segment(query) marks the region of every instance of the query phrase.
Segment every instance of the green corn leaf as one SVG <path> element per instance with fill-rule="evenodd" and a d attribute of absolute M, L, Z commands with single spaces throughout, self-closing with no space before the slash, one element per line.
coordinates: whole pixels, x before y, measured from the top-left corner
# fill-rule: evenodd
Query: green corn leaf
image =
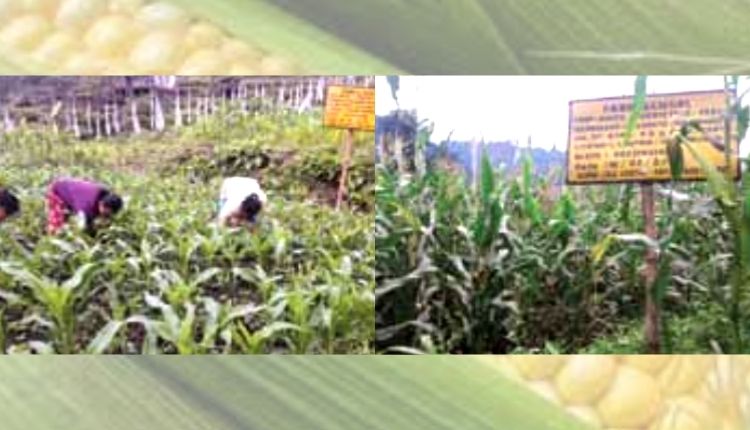
<path fill-rule="evenodd" d="M 489 157 L 486 151 L 486 148 L 483 148 L 483 152 L 481 160 L 480 175 L 481 179 L 480 186 L 480 194 L 483 205 L 487 205 L 493 197 L 495 189 L 495 182 L 494 171 Z"/>
<path fill-rule="evenodd" d="M 594 245 L 591 249 L 591 257 L 594 263 L 595 264 L 599 264 L 606 254 L 612 244 L 616 242 L 616 238 L 612 235 L 607 235 L 600 241 Z"/>
<path fill-rule="evenodd" d="M 215 268 L 210 268 L 205 270 L 199 274 L 191 281 L 191 285 L 198 286 L 207 282 L 213 278 L 223 273 L 222 269 L 214 267 Z"/>
<path fill-rule="evenodd" d="M 737 113 L 738 139 L 741 142 L 746 135 L 748 127 L 750 123 L 750 106 L 745 106 L 738 108 Z"/>
<path fill-rule="evenodd" d="M 742 43 L 726 43 L 726 34 L 744 35 L 750 12 L 742 0 L 733 0 L 717 5 L 704 1 L 600 0 L 593 3 L 589 0 L 552 1 L 548 0 L 483 0 L 436 2 L 429 0 L 397 0 L 375 3 L 364 0 L 318 0 L 314 2 L 294 0 L 273 0 L 274 4 L 371 52 L 413 74 L 591 74 L 703 74 L 746 73 L 749 69 Z"/>
<path fill-rule="evenodd" d="M 5 309 L 0 308 L 0 355 L 6 354 L 6 332 L 5 313 Z"/>
<path fill-rule="evenodd" d="M 744 179 L 743 185 L 741 190 L 744 203 L 744 209 L 743 213 L 744 223 L 749 232 L 750 230 L 750 181 Z"/>
<path fill-rule="evenodd" d="M 585 430 L 589 428 L 529 389 L 508 379 L 481 357 L 451 357 L 425 355 L 416 357 L 313 357 L 282 356 L 276 357 L 193 357 L 184 361 L 163 357 L 41 357 L 37 359 L 19 357 L 2 360 L 0 374 L 4 389 L 0 393 L 0 410 L 4 417 L 3 428 L 7 430 L 44 430 L 52 428 L 131 430 L 231 430 L 260 429 L 295 430 L 303 428 L 349 430 L 353 427 L 376 430 L 450 430 L 458 428 L 470 430 Z M 18 396 L 29 389 L 34 395 Z"/>
<path fill-rule="evenodd" d="M 181 320 L 179 328 L 179 334 L 177 338 L 172 340 L 177 343 L 177 347 L 180 354 L 191 354 L 197 352 L 195 349 L 194 334 L 195 313 L 196 309 L 195 305 L 189 303 L 185 305 L 186 312 L 183 319 Z"/>
<path fill-rule="evenodd" d="M 620 199 L 619 212 L 619 220 L 625 224 L 629 226 L 631 223 L 631 204 L 635 196 L 635 186 L 631 183 L 627 183 L 622 186 L 622 198 Z"/>
<path fill-rule="evenodd" d="M 633 107 L 628 119 L 624 134 L 623 141 L 624 145 L 629 145 L 631 137 L 635 130 L 645 105 L 646 95 L 646 90 L 647 76 L 640 76 L 636 77 L 633 100 Z"/>
<path fill-rule="evenodd" d="M 144 301 L 148 306 L 161 311 L 164 321 L 162 325 L 164 337 L 165 336 L 170 339 L 176 339 L 180 329 L 181 321 L 178 315 L 172 307 L 165 303 L 157 296 L 146 293 L 144 295 Z"/>
<path fill-rule="evenodd" d="M 264 306 L 258 306 L 251 304 L 232 308 L 222 320 L 220 326 L 223 327 L 227 325 L 236 319 L 245 317 L 259 313 L 267 308 Z"/>
<path fill-rule="evenodd" d="M 10 263 L 0 263 L 0 270 L 14 278 L 16 281 L 33 290 L 38 291 L 45 289 L 48 285 L 54 285 L 54 282 L 50 279 L 38 276 L 29 270 Z"/>
<path fill-rule="evenodd" d="M 524 155 L 522 168 L 523 168 L 522 184 L 523 202 L 526 216 L 532 221 L 535 226 L 542 222 L 542 213 L 539 206 L 539 202 L 534 194 L 534 170 L 533 161 L 529 152 Z"/>
<path fill-rule="evenodd" d="M 100 264 L 94 263 L 88 263 L 79 267 L 71 278 L 67 280 L 62 284 L 62 288 L 67 290 L 71 290 L 84 287 L 88 284 L 98 268 Z"/>
<path fill-rule="evenodd" d="M 636 233 L 631 234 L 619 234 L 611 236 L 618 241 L 630 244 L 640 244 L 650 248 L 658 250 L 659 246 L 658 242 L 644 234 Z"/>
<path fill-rule="evenodd" d="M 690 142 L 685 142 L 684 145 L 699 164 L 707 178 L 710 189 L 715 199 L 719 201 L 726 207 L 732 207 L 736 205 L 736 199 L 734 198 L 735 190 L 732 184 L 729 183 L 726 178 L 700 151 L 696 150 Z"/>
<path fill-rule="evenodd" d="M 378 4 L 361 0 L 351 1 L 343 3 L 335 0 L 321 0 L 314 2 L 303 2 L 292 0 L 273 0 L 273 3 L 301 18 L 361 47 L 411 73 L 420 74 L 457 72 L 463 70 L 478 74 L 497 72 L 504 70 L 508 73 L 524 73 L 525 69 L 516 53 L 508 44 L 501 29 L 493 22 L 496 7 L 486 5 L 484 1 L 470 0 L 463 2 L 448 1 L 437 4 L 430 0 L 392 1 Z"/>
<path fill-rule="evenodd" d="M 104 326 L 90 342 L 87 347 L 87 353 L 92 354 L 102 354 L 108 349 L 116 335 L 123 326 L 123 322 L 121 321 L 111 320 Z"/>
<path fill-rule="evenodd" d="M 672 279 L 672 256 L 668 253 L 662 253 L 659 262 L 658 272 L 651 291 L 654 301 L 660 309 L 665 298 Z"/>
<path fill-rule="evenodd" d="M 489 217 L 488 228 L 485 234 L 485 238 L 483 242 L 483 248 L 487 249 L 491 246 L 497 235 L 503 216 L 503 211 L 500 203 L 497 199 L 492 201 L 489 209 Z"/>
<path fill-rule="evenodd" d="M 678 140 L 671 140 L 667 142 L 667 155 L 673 180 L 678 181 L 682 176 L 684 165 L 684 155 L 681 142 Z"/>

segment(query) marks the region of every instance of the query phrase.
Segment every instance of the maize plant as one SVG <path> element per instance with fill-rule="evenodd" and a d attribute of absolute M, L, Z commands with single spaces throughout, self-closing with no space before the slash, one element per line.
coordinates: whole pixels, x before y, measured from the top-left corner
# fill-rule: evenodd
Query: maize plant
<path fill-rule="evenodd" d="M 22 215 L 0 225 L 0 332 L 3 353 L 148 353 L 198 354 L 229 353 L 364 353 L 372 350 L 374 297 L 372 216 L 365 175 L 364 186 L 353 190 L 363 203 L 336 212 L 325 196 L 337 190 L 337 166 L 326 166 L 326 175 L 310 174 L 296 167 L 308 165 L 307 145 L 326 152 L 336 151 L 340 143 L 338 133 L 312 127 L 318 114 L 288 117 L 283 115 L 248 117 L 236 124 L 233 132 L 221 131 L 228 142 L 215 144 L 220 159 L 258 153 L 281 164 L 267 165 L 223 164 L 201 176 L 193 175 L 198 157 L 181 158 L 196 142 L 195 135 L 218 142 L 206 129 L 196 130 L 193 126 L 157 138 L 145 136 L 113 141 L 61 141 L 40 152 L 38 145 L 48 145 L 38 130 L 19 130 L 18 145 L 8 145 L 0 158 L 3 186 L 13 189 L 22 202 Z M 111 225 L 89 238 L 70 224 L 57 237 L 44 234 L 44 196 L 48 183 L 57 176 L 89 177 L 107 184 L 125 197 L 125 208 Z M 259 177 L 271 197 L 254 232 L 230 231 L 213 225 L 221 178 L 238 174 Z M 371 147 L 357 141 L 353 165 L 362 170 L 372 169 Z"/>
<path fill-rule="evenodd" d="M 724 142 L 718 142 L 725 150 L 725 167 L 723 171 L 712 164 L 695 146 L 696 139 L 711 139 L 702 129 L 701 125 L 693 121 L 686 120 L 667 143 L 672 174 L 675 179 L 679 179 L 682 173 L 685 152 L 691 155 L 698 163 L 706 175 L 710 193 L 719 208 L 726 223 L 732 251 L 731 259 L 727 261 L 729 271 L 724 293 L 719 295 L 719 302 L 724 308 L 731 322 L 733 339 L 732 352 L 739 353 L 744 351 L 747 337 L 747 321 L 745 316 L 750 298 L 750 205 L 750 180 L 745 176 L 739 184 L 735 184 L 735 174 L 729 166 L 736 165 L 741 168 L 739 160 L 732 160 L 737 156 L 732 150 L 733 135 L 740 143 L 746 134 L 750 112 L 750 108 L 742 105 L 742 97 L 735 96 L 739 77 L 726 77 L 725 81 L 727 97 L 727 111 L 725 115 L 725 125 Z"/>

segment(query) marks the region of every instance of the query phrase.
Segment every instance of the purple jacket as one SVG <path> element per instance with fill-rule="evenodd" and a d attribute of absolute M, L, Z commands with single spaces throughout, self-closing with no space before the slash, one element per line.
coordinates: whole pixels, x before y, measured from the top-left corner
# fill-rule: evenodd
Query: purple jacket
<path fill-rule="evenodd" d="M 101 193 L 107 189 L 102 185 L 97 183 L 81 180 L 66 178 L 54 180 L 54 182 L 51 186 L 51 191 L 60 198 L 71 211 L 76 213 L 83 212 L 88 220 L 91 220 L 99 215 L 98 201 Z"/>

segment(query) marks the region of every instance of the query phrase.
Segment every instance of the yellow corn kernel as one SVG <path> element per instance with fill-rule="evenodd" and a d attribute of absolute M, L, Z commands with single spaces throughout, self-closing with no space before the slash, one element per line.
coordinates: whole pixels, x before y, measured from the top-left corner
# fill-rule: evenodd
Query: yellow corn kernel
<path fill-rule="evenodd" d="M 192 15 L 184 8 L 165 0 L 0 0 L 0 57 L 8 53 L 14 63 L 24 64 L 24 60 L 38 68 L 45 68 L 51 74 L 81 70 L 91 75 L 102 69 L 101 64 L 108 64 L 103 69 L 116 74 L 139 74 L 148 73 L 171 74 L 246 74 L 288 75 L 300 72 L 290 60 L 273 55 L 239 39 L 208 21 Z M 92 60 L 91 70 L 81 69 L 83 59 Z"/>
<path fill-rule="evenodd" d="M 84 75 L 93 74 L 93 75 L 102 73 L 106 68 L 106 62 L 89 53 L 84 52 L 75 54 L 68 58 L 63 67 L 65 72 L 72 75 Z"/>
<path fill-rule="evenodd" d="M 711 410 L 705 402 L 701 402 L 691 397 L 682 397 L 672 401 L 668 402 L 666 412 L 655 423 L 649 430 L 671 430 L 675 429 L 686 430 L 721 429 L 721 420 L 714 411 Z"/>
<path fill-rule="evenodd" d="M 75 33 L 58 31 L 48 37 L 37 47 L 32 56 L 37 62 L 47 62 L 62 63 L 71 55 L 77 51 L 79 38 Z"/>
<path fill-rule="evenodd" d="M 145 27 L 163 30 L 184 30 L 188 25 L 190 21 L 189 15 L 182 9 L 172 4 L 164 2 L 157 2 L 144 5 L 136 14 L 136 20 Z"/>
<path fill-rule="evenodd" d="M 713 358 L 709 356 L 700 356 L 696 355 L 689 360 L 672 360 L 663 370 L 660 374 L 659 379 L 662 390 L 671 395 L 685 394 L 697 388 L 700 383 L 704 381 L 710 367 L 715 364 Z"/>
<path fill-rule="evenodd" d="M 96 21 L 90 28 L 86 34 L 85 39 L 86 46 L 95 53 L 107 56 L 117 55 L 129 52 L 129 49 L 132 47 L 136 29 L 133 20 L 123 15 L 112 14 L 104 17 Z"/>
<path fill-rule="evenodd" d="M 139 40 L 131 50 L 129 58 L 130 65 L 139 73 L 154 74 L 167 73 L 171 70 L 176 70 L 181 63 L 184 57 L 182 49 L 180 49 L 180 33 L 169 31 L 159 31 L 148 34 Z"/>
<path fill-rule="evenodd" d="M 622 357 L 623 362 L 650 374 L 656 374 L 662 370 L 670 361 L 671 357 L 667 355 L 634 355 Z"/>
<path fill-rule="evenodd" d="M 556 375 L 555 384 L 559 389 L 559 394 L 567 404 L 579 405 L 588 404 L 607 390 L 617 369 L 617 364 L 614 358 L 606 356 L 577 355 L 567 361 Z"/>
<path fill-rule="evenodd" d="M 598 430 L 744 430 L 750 428 L 750 358 L 725 356 L 509 356 L 492 358 L 492 362 L 500 372 L 528 386 L 532 390 Z"/>
<path fill-rule="evenodd" d="M 260 70 L 258 66 L 241 62 L 235 63 L 230 67 L 228 74 L 234 76 L 245 76 L 256 75 L 260 74 Z"/>
<path fill-rule="evenodd" d="M 205 49 L 193 53 L 185 62 L 179 70 L 178 74 L 183 75 L 210 75 L 221 74 L 226 71 L 226 67 L 223 63 L 223 59 L 220 53 L 214 50 Z"/>
<path fill-rule="evenodd" d="M 21 12 L 21 8 L 17 0 L 0 0 L 0 17 L 11 18 L 15 16 Z"/>
<path fill-rule="evenodd" d="M 227 39 L 220 49 L 226 61 L 239 61 L 248 64 L 260 64 L 264 56 L 262 52 L 234 39 Z"/>
<path fill-rule="evenodd" d="M 64 29 L 81 29 L 89 25 L 102 13 L 106 11 L 107 4 L 105 0 L 63 0 L 56 14 L 55 22 L 58 27 Z"/>
<path fill-rule="evenodd" d="M 50 22 L 41 15 L 34 15 L 29 14 L 19 16 L 11 21 L 9 24 L 0 31 L 0 43 L 9 47 L 24 50 L 29 50 L 41 43 L 45 36 L 49 34 L 52 30 L 52 26 Z"/>
<path fill-rule="evenodd" d="M 109 5 L 109 10 L 114 13 L 118 13 L 135 14 L 144 4 L 146 0 L 110 0 Z"/>
<path fill-rule="evenodd" d="M 20 0 L 18 2 L 21 8 L 24 12 L 44 15 L 45 17 L 50 19 L 54 17 L 58 7 L 60 6 L 58 0 Z"/>
<path fill-rule="evenodd" d="M 555 374 L 565 362 L 565 358 L 560 356 L 538 356 L 530 355 L 528 356 L 512 355 L 508 357 L 511 365 L 515 366 L 523 377 L 529 380 L 533 380 L 546 379 Z"/>
<path fill-rule="evenodd" d="M 287 74 L 294 71 L 293 65 L 286 60 L 281 58 L 270 56 L 268 56 L 262 59 L 261 66 L 261 73 L 265 75 L 282 75 Z"/>
<path fill-rule="evenodd" d="M 653 378 L 644 372 L 628 366 L 621 366 L 617 371 L 609 389 L 599 401 L 597 408 L 603 423 L 611 427 L 634 428 L 646 425 L 654 419 L 659 411 L 661 400 L 660 392 Z"/>
<path fill-rule="evenodd" d="M 202 49 L 211 49 L 219 51 L 225 39 L 224 33 L 217 27 L 207 23 L 196 23 L 198 24 L 191 25 L 186 34 L 183 42 L 186 50 L 191 51 Z"/>

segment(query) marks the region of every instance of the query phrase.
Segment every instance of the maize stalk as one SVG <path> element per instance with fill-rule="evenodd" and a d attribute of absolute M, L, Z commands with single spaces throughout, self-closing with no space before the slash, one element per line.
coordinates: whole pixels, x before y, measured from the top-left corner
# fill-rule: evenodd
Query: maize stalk
<path fill-rule="evenodd" d="M 540 395 L 587 423 L 594 429 L 611 430 L 744 430 L 750 428 L 750 358 L 735 356 L 668 356 L 613 356 L 582 355 L 572 356 L 517 356 L 489 357 L 490 364 L 498 367 L 507 376 L 524 384 Z"/>
<path fill-rule="evenodd" d="M 341 41 L 259 0 L 241 1 L 223 0 L 208 2 L 193 0 L 0 0 L 0 73 L 102 75 L 130 74 L 195 75 L 275 75 L 387 71 L 392 72 L 393 68 Z"/>

